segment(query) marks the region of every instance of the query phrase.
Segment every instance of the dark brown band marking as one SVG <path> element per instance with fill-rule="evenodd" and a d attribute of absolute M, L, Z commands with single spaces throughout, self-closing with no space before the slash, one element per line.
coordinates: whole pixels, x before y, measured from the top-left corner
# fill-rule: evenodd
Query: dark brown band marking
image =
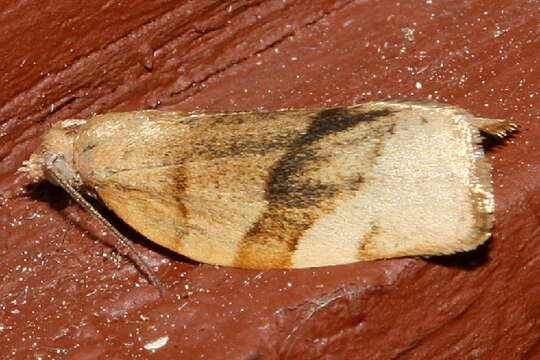
<path fill-rule="evenodd" d="M 316 153 L 317 149 L 312 145 L 324 137 L 332 134 L 350 129 L 362 121 L 370 121 L 381 115 L 380 111 L 360 114 L 352 115 L 345 108 L 337 108 L 322 111 L 318 113 L 315 121 L 311 124 L 306 133 L 295 140 L 290 146 L 289 150 L 277 163 L 271 172 L 266 191 L 266 197 L 270 205 L 277 204 L 287 207 L 297 208 L 315 205 L 323 198 L 331 197 L 338 189 L 333 185 L 325 185 L 310 181 L 309 177 L 304 176 L 306 167 L 311 163 L 318 162 L 319 158 Z M 389 114 L 385 111 L 384 115 Z"/>
<path fill-rule="evenodd" d="M 287 152 L 276 164 L 270 172 L 266 188 L 267 208 L 244 237 L 239 247 L 239 252 L 235 260 L 235 266 L 255 268 L 286 268 L 291 266 L 291 258 L 303 234 L 317 219 L 321 210 L 328 208 L 332 199 L 346 188 L 354 190 L 364 181 L 360 175 L 349 184 L 324 184 L 315 180 L 307 174 L 311 166 L 323 166 L 326 161 L 318 155 L 317 142 L 327 136 L 352 129 L 362 122 L 373 121 L 392 113 L 388 109 L 372 111 L 364 113 L 351 113 L 345 108 L 336 108 L 319 112 L 307 131 L 290 144 Z"/>
<path fill-rule="evenodd" d="M 358 249 L 357 258 L 360 259 L 365 259 L 369 258 L 368 252 L 373 249 L 373 244 L 375 244 L 375 240 L 377 236 L 379 236 L 381 231 L 380 226 L 373 222 L 370 225 L 369 231 L 362 236 L 360 240 Z"/>

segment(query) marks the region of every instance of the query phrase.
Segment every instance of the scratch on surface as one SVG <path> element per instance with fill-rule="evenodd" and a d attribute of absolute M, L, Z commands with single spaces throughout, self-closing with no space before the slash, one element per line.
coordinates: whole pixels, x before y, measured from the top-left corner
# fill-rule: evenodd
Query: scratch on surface
<path fill-rule="evenodd" d="M 289 310 L 295 310 L 305 305 L 303 304 L 311 304 L 310 308 L 306 312 L 306 316 L 304 316 L 302 321 L 297 324 L 287 335 L 284 340 L 281 353 L 284 354 L 284 359 L 288 359 L 291 352 L 294 348 L 299 337 L 295 335 L 304 327 L 305 327 L 310 320 L 314 318 L 316 314 L 338 301 L 344 298 L 347 298 L 354 303 L 363 291 L 355 291 L 347 287 L 339 288 L 335 293 L 329 295 L 320 301 L 310 301 L 295 307 L 286 309 Z M 280 315 L 284 309 L 280 309 L 273 314 Z"/>

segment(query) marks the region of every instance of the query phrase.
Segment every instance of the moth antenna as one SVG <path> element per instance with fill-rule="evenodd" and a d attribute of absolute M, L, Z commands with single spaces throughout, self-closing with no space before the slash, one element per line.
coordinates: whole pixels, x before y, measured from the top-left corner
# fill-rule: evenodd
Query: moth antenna
<path fill-rule="evenodd" d="M 107 220 L 95 209 L 93 205 L 89 202 L 72 186 L 60 175 L 55 167 L 49 166 L 51 167 L 47 167 L 47 174 L 71 196 L 81 207 L 87 211 L 104 225 L 115 236 L 118 243 L 128 250 L 124 253 L 121 246 L 116 246 L 116 249 L 126 256 L 130 258 L 139 270 L 147 277 L 151 284 L 157 288 L 162 298 L 164 294 L 164 289 L 162 284 L 148 264 L 144 260 L 131 241 L 123 235 Z"/>

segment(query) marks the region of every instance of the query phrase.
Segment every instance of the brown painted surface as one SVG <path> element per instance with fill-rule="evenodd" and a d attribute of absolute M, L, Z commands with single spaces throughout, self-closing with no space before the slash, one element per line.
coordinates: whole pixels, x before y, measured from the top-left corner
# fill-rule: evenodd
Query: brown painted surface
<path fill-rule="evenodd" d="M 349 1 L 241 1 L 227 6 L 218 1 L 32 1 L 3 3 L 0 14 L 0 236 L 0 358 L 7 359 L 536 359 L 540 358 L 540 195 L 540 157 L 540 43 L 538 3 L 531 1 Z M 521 132 L 508 144 L 491 149 L 497 206 L 497 225 L 492 240 L 476 252 L 443 258 L 378 261 L 328 268 L 286 271 L 251 271 L 196 264 L 151 244 L 115 221 L 134 241 L 168 288 L 164 300 L 141 277 L 130 261 L 119 257 L 104 242 L 110 241 L 98 224 L 70 201 L 64 192 L 47 184 L 28 187 L 28 178 L 13 172 L 38 144 L 40 135 L 55 121 L 111 111 L 149 108 L 214 111 L 314 107 L 341 105 L 395 97 L 427 98 L 459 105 L 481 116 L 505 118 L 522 125 Z M 145 344 L 167 335 L 169 343 L 154 352 L 142 348 Z"/>

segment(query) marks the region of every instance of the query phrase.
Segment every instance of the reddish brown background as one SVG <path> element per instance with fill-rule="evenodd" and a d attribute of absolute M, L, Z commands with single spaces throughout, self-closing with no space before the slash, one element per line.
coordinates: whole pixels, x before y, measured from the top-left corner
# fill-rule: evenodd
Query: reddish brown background
<path fill-rule="evenodd" d="M 540 179 L 540 65 L 539 2 L 506 0 L 450 1 L 429 0 L 287 1 L 158 1 L 124 0 L 116 2 L 40 0 L 0 1 L 0 225 L 0 359 L 512 359 L 540 359 Z M 411 258 L 296 271 L 250 271 L 197 264 L 155 246 L 122 227 L 134 239 L 168 289 L 164 300 L 139 274 L 130 261 L 119 257 L 106 245 L 102 227 L 72 203 L 64 192 L 49 185 L 27 187 L 29 179 L 13 172 L 39 143 L 39 136 L 55 121 L 111 111 L 153 108 L 210 111 L 324 107 L 397 97 L 428 98 L 460 105 L 481 116 L 507 118 L 523 126 L 513 140 L 490 151 L 497 203 L 497 225 L 492 241 L 472 253 L 430 260 Z M 143 349 L 143 345 L 167 334 L 170 342 L 155 352 Z"/>

